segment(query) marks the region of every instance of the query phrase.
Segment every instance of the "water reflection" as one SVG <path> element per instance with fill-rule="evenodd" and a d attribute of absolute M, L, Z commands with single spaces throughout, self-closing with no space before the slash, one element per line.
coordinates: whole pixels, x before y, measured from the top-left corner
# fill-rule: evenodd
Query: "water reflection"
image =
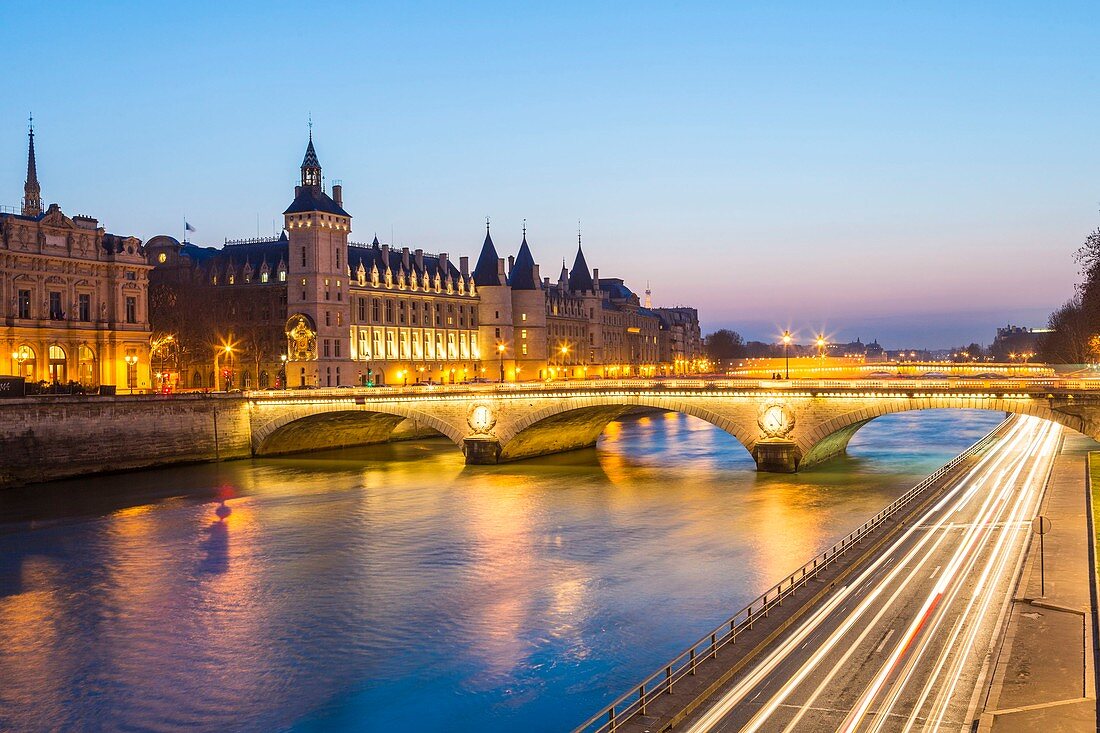
<path fill-rule="evenodd" d="M 756 474 L 747 452 L 730 437 L 701 420 L 668 413 L 634 416 L 612 424 L 596 449 L 496 467 L 466 467 L 449 442 L 426 441 L 320 454 L 181 468 L 46 485 L 4 494 L 0 503 L 0 729 L 125 727 L 160 730 L 560 730 L 574 724 L 763 589 L 862 521 L 1000 420 L 994 413 L 929 412 L 889 416 L 873 422 L 853 438 L 849 456 L 812 472 L 790 476 Z"/>

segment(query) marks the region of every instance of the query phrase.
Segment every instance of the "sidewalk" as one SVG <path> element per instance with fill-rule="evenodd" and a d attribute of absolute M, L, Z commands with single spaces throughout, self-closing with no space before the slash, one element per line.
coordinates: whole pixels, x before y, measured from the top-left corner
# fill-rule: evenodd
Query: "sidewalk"
<path fill-rule="evenodd" d="M 1045 733 L 1093 731 L 1097 729 L 1091 586 L 1092 575 L 1086 479 L 1087 451 L 1100 448 L 1097 443 L 1067 429 L 1062 450 L 1057 456 L 1041 512 L 1051 520 L 1051 529 L 1045 536 L 1045 596 L 1041 593 L 1039 539 L 1034 536 L 1010 612 L 1003 644 L 996 657 L 993 678 L 977 730 L 981 733 L 1022 733 L 1041 730 Z"/>

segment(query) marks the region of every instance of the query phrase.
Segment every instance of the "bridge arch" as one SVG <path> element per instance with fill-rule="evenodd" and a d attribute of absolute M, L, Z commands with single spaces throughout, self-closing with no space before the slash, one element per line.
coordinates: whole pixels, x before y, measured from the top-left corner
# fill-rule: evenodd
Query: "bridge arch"
<path fill-rule="evenodd" d="M 636 407 L 651 408 L 690 415 L 712 424 L 730 434 L 750 453 L 757 437 L 747 426 L 744 420 L 736 420 L 703 406 L 695 401 L 670 399 L 658 394 L 650 395 L 643 393 L 596 395 L 579 398 L 565 398 L 518 416 L 507 429 L 497 433 L 501 448 L 499 461 L 508 461 L 590 447 L 594 446 L 609 423 Z"/>
<path fill-rule="evenodd" d="M 968 397 L 946 397 L 928 398 L 889 398 L 876 400 L 864 407 L 820 421 L 794 438 L 801 455 L 798 468 L 809 468 L 843 453 L 852 437 L 864 426 L 876 418 L 887 414 L 934 409 L 956 409 L 981 410 L 1028 415 L 1051 421 L 1094 438 L 1100 435 L 1098 428 L 1077 415 L 1052 408 L 1046 402 L 1033 399 Z"/>
<path fill-rule="evenodd" d="M 399 404 L 351 405 L 334 405 L 318 404 L 282 411 L 252 429 L 252 455 L 263 456 L 365 445 L 388 441 L 399 426 L 403 431 L 416 433 L 417 428 L 429 429 L 446 437 L 461 447 L 465 436 L 462 429 L 434 415 Z"/>

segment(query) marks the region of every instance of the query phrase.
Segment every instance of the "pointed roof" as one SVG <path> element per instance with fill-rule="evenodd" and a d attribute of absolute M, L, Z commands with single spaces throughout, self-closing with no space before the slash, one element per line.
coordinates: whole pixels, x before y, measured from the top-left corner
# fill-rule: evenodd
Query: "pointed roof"
<path fill-rule="evenodd" d="M 594 282 L 589 268 L 584 257 L 580 242 L 578 236 L 578 248 L 577 253 L 573 267 L 569 275 L 569 290 L 573 292 L 586 291 L 591 291 L 595 290 Z"/>
<path fill-rule="evenodd" d="M 30 120 L 27 169 L 27 175 L 24 188 L 24 198 L 22 208 L 22 216 L 39 216 L 42 212 L 41 189 L 37 178 L 35 150 L 34 145 L 33 116 Z"/>
<path fill-rule="evenodd" d="M 478 287 L 501 285 L 498 269 L 499 258 L 489 232 L 489 225 L 487 221 L 486 228 L 486 236 L 472 276 L 475 283 Z"/>
<path fill-rule="evenodd" d="M 524 235 L 520 248 L 508 279 L 508 285 L 517 290 L 535 290 L 539 288 L 539 284 L 535 277 L 535 265 L 533 256 Z"/>
<path fill-rule="evenodd" d="M 29 143 L 28 152 L 27 175 L 26 179 L 27 183 L 33 183 L 37 184 L 36 160 L 34 144 L 34 136 L 33 125 L 29 130 Z"/>
<path fill-rule="evenodd" d="M 305 155 L 301 167 L 305 168 L 307 167 L 320 168 L 320 166 L 313 142 L 311 133 L 310 131 L 309 139 Z"/>

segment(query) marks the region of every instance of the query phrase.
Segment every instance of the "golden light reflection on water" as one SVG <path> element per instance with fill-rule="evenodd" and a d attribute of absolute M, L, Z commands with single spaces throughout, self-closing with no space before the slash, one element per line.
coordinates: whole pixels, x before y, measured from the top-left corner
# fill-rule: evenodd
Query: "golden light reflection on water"
<path fill-rule="evenodd" d="M 309 717 L 337 712 L 374 730 L 405 729 L 403 722 L 438 715 L 422 728 L 488 731 L 567 728 L 601 703 L 605 692 L 633 682 L 726 615 L 852 528 L 914 482 L 912 474 L 873 472 L 884 457 L 843 460 L 832 470 L 788 476 L 757 475 L 741 444 L 703 421 L 667 412 L 612 421 L 596 449 L 500 466 L 466 467 L 451 444 L 443 440 L 127 475 L 136 499 L 114 493 L 97 514 L 78 502 L 69 509 L 44 487 L 41 502 L 21 509 L 30 519 L 0 535 L 0 681 L 0 723 L 0 730 L 49 727 L 48 711 L 67 709 L 72 728 L 91 728 L 106 715 L 131 728 L 148 728 L 167 718 L 198 729 L 231 729 L 243 719 L 256 729 L 283 729 L 310 718 L 313 730 L 341 728 Z M 64 490 L 109 493 L 118 479 L 93 479 Z"/>

